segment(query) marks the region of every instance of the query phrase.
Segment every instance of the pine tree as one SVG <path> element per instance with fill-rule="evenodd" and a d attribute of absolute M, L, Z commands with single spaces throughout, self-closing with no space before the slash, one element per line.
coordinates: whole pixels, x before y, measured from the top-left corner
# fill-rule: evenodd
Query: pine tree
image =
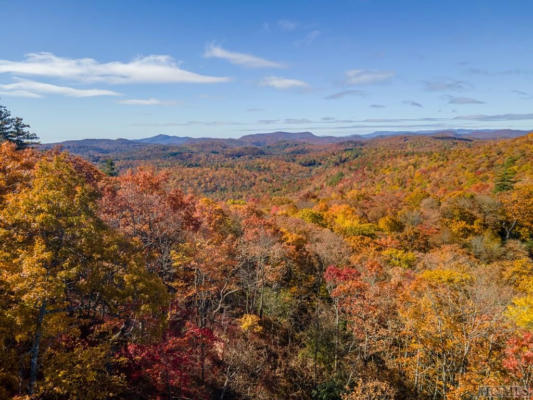
<path fill-rule="evenodd" d="M 114 177 L 118 176 L 118 172 L 116 168 L 116 166 L 113 160 L 111 159 L 106 159 L 102 167 L 102 170 L 106 175 Z"/>
<path fill-rule="evenodd" d="M 507 158 L 504 164 L 502 172 L 499 174 L 495 183 L 494 191 L 495 193 L 508 191 L 513 189 L 515 182 L 514 177 L 516 173 L 512 167 L 514 166 L 514 160 L 511 158 Z"/>
<path fill-rule="evenodd" d="M 12 118 L 10 113 L 4 106 L 0 106 L 0 142 L 3 142 L 9 140 L 10 134 L 12 130 L 13 126 L 13 118 Z"/>
<path fill-rule="evenodd" d="M 12 117 L 10 112 L 3 106 L 0 106 L 0 142 L 8 141 L 15 143 L 17 149 L 23 149 L 38 143 L 38 136 L 34 133 L 29 131 L 29 125 L 24 123 L 22 118 L 18 117 Z"/>

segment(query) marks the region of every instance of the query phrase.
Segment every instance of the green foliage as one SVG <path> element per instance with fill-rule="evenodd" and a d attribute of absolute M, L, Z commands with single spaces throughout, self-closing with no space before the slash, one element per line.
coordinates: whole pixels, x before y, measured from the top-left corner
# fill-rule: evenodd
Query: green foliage
<path fill-rule="evenodd" d="M 326 182 L 328 186 L 336 186 L 344 177 L 344 172 L 340 171 L 338 172 L 329 178 L 328 178 L 327 182 Z"/>
<path fill-rule="evenodd" d="M 295 215 L 299 218 L 300 218 L 305 221 L 311 223 L 324 227 L 326 224 L 324 217 L 320 212 L 315 211 L 311 209 L 302 209 Z"/>
<path fill-rule="evenodd" d="M 6 141 L 14 143 L 18 149 L 23 149 L 38 143 L 38 138 L 36 134 L 29 131 L 29 125 L 25 124 L 22 118 L 16 117 L 12 117 L 9 111 L 4 106 L 0 106 L 0 143 Z"/>
<path fill-rule="evenodd" d="M 515 179 L 516 172 L 513 167 L 515 162 L 514 158 L 510 157 L 505 160 L 502 170 L 497 177 L 494 188 L 494 192 L 496 193 L 508 191 L 513 189 L 515 182 L 514 177 Z"/>
<path fill-rule="evenodd" d="M 312 395 L 312 400 L 341 400 L 341 396 L 344 391 L 344 389 L 340 383 L 333 381 L 324 382 L 320 384 L 313 390 Z"/>
<path fill-rule="evenodd" d="M 102 167 L 102 171 L 108 176 L 114 177 L 118 176 L 118 172 L 116 168 L 115 162 L 111 159 L 106 159 L 103 164 Z"/>

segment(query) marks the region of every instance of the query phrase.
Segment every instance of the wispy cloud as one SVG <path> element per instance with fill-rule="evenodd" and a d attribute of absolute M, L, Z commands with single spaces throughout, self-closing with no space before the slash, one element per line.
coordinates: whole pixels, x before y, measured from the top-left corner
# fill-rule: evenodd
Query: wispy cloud
<path fill-rule="evenodd" d="M 51 53 L 28 53 L 23 61 L 0 60 L 0 73 L 10 73 L 19 75 L 42 76 L 76 80 L 86 82 L 104 82 L 113 84 L 136 83 L 210 83 L 227 82 L 230 78 L 203 75 L 184 70 L 169 55 L 153 55 L 137 58 L 129 62 L 114 61 L 105 63 L 101 63 L 91 58 L 80 58 L 76 59 L 59 57 Z"/>
<path fill-rule="evenodd" d="M 410 100 L 406 100 L 401 103 L 415 107 L 421 108 L 424 106 L 418 102 Z"/>
<path fill-rule="evenodd" d="M 0 90 L 0 96 L 14 97 L 33 98 L 39 98 L 44 97 L 36 93 L 31 92 L 23 90 L 7 90 L 9 91 Z"/>
<path fill-rule="evenodd" d="M 465 97 L 459 97 L 449 96 L 448 99 L 449 99 L 448 103 L 451 104 L 485 104 L 485 102 L 473 98 Z"/>
<path fill-rule="evenodd" d="M 364 96 L 366 93 L 364 91 L 358 90 L 346 90 L 335 93 L 334 93 L 323 98 L 330 100 L 335 99 L 339 99 L 348 96 L 356 95 L 359 96 Z"/>
<path fill-rule="evenodd" d="M 271 87 L 277 89 L 283 90 L 290 89 L 305 89 L 310 87 L 306 82 L 299 80 L 273 76 L 263 78 L 260 82 L 260 86 L 264 86 Z"/>
<path fill-rule="evenodd" d="M 234 126 L 245 125 L 241 122 L 233 121 L 207 121 L 189 120 L 191 121 L 179 122 L 171 122 L 151 123 L 153 122 L 145 123 L 133 123 L 129 126 L 142 127 L 178 127 L 201 126 L 217 127 L 220 126 Z"/>
<path fill-rule="evenodd" d="M 516 68 L 504 70 L 496 71 L 490 71 L 486 69 L 473 67 L 466 70 L 469 74 L 484 75 L 499 76 L 522 75 L 528 75 L 532 73 L 532 71 L 527 69 Z"/>
<path fill-rule="evenodd" d="M 362 124 L 343 126 L 338 126 L 330 127 L 329 129 L 339 130 L 364 129 L 372 130 L 381 129 L 390 129 L 396 131 L 407 131 L 413 129 L 436 129 L 445 127 L 445 125 L 438 123 L 430 123 L 426 124 L 380 124 L 374 125 Z"/>
<path fill-rule="evenodd" d="M 392 71 L 377 71 L 356 69 L 352 69 L 345 72 L 346 78 L 345 83 L 349 85 L 354 85 L 371 84 L 380 82 L 385 81 L 393 77 L 396 74 Z"/>
<path fill-rule="evenodd" d="M 380 104 L 371 104 L 370 107 L 373 108 L 384 108 L 387 106 Z"/>
<path fill-rule="evenodd" d="M 424 86 L 425 90 L 430 91 L 458 91 L 466 89 L 470 87 L 471 85 L 464 81 L 449 79 L 445 79 L 441 80 L 425 81 Z"/>
<path fill-rule="evenodd" d="M 310 32 L 302 39 L 294 42 L 296 46 L 307 46 L 311 45 L 314 40 L 318 38 L 321 34 L 322 33 L 318 30 L 314 30 Z"/>
<path fill-rule="evenodd" d="M 530 95 L 526 92 L 521 90 L 512 90 L 512 92 L 522 97 L 527 97 Z"/>
<path fill-rule="evenodd" d="M 10 95 L 20 97 L 32 97 L 37 98 L 47 94 L 56 95 L 60 95 L 72 97 L 79 97 L 112 96 L 116 96 L 120 94 L 113 91 L 101 89 L 79 89 L 65 86 L 61 86 L 29 80 L 19 80 L 13 83 L 0 85 L 0 89 L 4 95 Z"/>
<path fill-rule="evenodd" d="M 420 118 L 376 118 L 364 119 L 356 122 L 380 123 L 384 123 L 405 122 L 428 122 L 443 121 L 447 119 L 443 118 L 427 117 L 424 117 Z"/>
<path fill-rule="evenodd" d="M 487 115 L 483 114 L 471 115 L 466 115 L 458 116 L 453 119 L 457 120 L 461 120 L 482 121 L 505 121 L 528 120 L 533 120 L 533 113 L 516 114 L 512 113 L 506 114 L 497 114 Z"/>
<path fill-rule="evenodd" d="M 284 120 L 283 123 L 288 124 L 303 124 L 312 123 L 312 121 L 308 119 L 304 118 L 288 118 Z"/>
<path fill-rule="evenodd" d="M 239 65 L 250 68 L 284 68 L 283 64 L 248 54 L 230 51 L 226 50 L 219 46 L 211 44 L 206 47 L 204 54 L 204 57 L 209 58 L 217 58 L 224 59 L 235 65 Z"/>
<path fill-rule="evenodd" d="M 173 101 L 164 101 L 154 98 L 150 98 L 146 99 L 126 99 L 119 101 L 120 104 L 131 105 L 170 105 L 177 104 Z"/>
<path fill-rule="evenodd" d="M 285 31 L 291 31 L 295 30 L 298 26 L 299 24 L 298 22 L 285 19 L 282 19 L 278 21 L 278 24 L 279 28 Z"/>

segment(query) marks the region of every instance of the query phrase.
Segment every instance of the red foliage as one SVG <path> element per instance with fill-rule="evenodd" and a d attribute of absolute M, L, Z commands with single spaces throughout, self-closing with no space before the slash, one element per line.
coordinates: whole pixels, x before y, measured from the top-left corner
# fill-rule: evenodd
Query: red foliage
<path fill-rule="evenodd" d="M 503 361 L 503 367 L 518 379 L 526 384 L 530 382 L 533 375 L 533 333 L 531 332 L 525 331 L 520 334 L 509 339 L 507 343 L 507 347 L 505 351 L 505 358 Z"/>
<path fill-rule="evenodd" d="M 348 281 L 353 280 L 359 278 L 361 274 L 356 269 L 345 267 L 347 268 L 339 268 L 335 266 L 329 266 L 326 270 L 324 275 L 325 281 L 334 285 L 338 285 L 339 283 Z"/>
<path fill-rule="evenodd" d="M 212 331 L 208 329 L 203 329 L 187 324 L 185 333 L 181 336 L 174 335 L 170 332 L 162 341 L 151 344 L 128 344 L 123 354 L 128 360 L 127 376 L 131 383 L 141 386 L 141 381 L 147 381 L 152 387 L 155 399 L 170 398 L 186 398 L 197 399 L 206 398 L 207 394 L 202 385 L 198 385 L 195 381 L 195 373 L 199 368 L 198 358 L 194 352 L 201 343 L 211 348 L 217 340 Z"/>

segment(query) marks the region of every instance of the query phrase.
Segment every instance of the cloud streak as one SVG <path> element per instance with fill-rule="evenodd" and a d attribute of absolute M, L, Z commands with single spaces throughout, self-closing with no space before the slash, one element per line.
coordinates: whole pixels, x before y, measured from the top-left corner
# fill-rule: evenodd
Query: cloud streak
<path fill-rule="evenodd" d="M 449 96 L 449 100 L 448 103 L 451 104 L 485 104 L 485 102 L 473 98 L 465 97 L 459 97 Z"/>
<path fill-rule="evenodd" d="M 126 99 L 119 101 L 120 104 L 131 105 L 170 105 L 175 104 L 175 102 L 169 101 L 164 101 L 154 98 L 149 98 L 147 99 Z"/>
<path fill-rule="evenodd" d="M 406 100 L 401 103 L 411 106 L 421 108 L 423 108 L 423 105 L 418 102 L 410 100 Z"/>
<path fill-rule="evenodd" d="M 61 86 L 29 80 L 19 80 L 13 83 L 0 85 L 0 89 L 4 95 L 8 95 L 20 97 L 30 97 L 37 98 L 42 97 L 47 94 L 81 98 L 84 97 L 107 96 L 117 96 L 121 94 L 113 91 L 101 89 L 79 89 L 65 86 Z"/>
<path fill-rule="evenodd" d="M 303 46 L 301 45 L 307 46 L 311 45 L 314 40 L 318 38 L 321 34 L 322 33 L 318 30 L 314 30 L 310 32 L 302 39 L 294 42 L 296 46 Z"/>
<path fill-rule="evenodd" d="M 360 96 L 364 96 L 366 93 L 364 91 L 358 90 L 346 90 L 335 93 L 334 93 L 325 97 L 324 98 L 328 100 L 339 99 L 347 96 L 351 96 L 355 95 Z"/>
<path fill-rule="evenodd" d="M 105 63 L 101 63 L 91 58 L 80 58 L 76 59 L 59 57 L 50 52 L 28 53 L 23 61 L 0 60 L 0 73 L 9 73 L 18 75 L 41 76 L 56 78 L 69 79 L 85 82 L 103 82 L 111 84 L 144 83 L 212 83 L 228 82 L 230 78 L 203 75 L 184 70 L 169 55 L 153 55 L 137 58 L 129 62 L 114 61 Z"/>
<path fill-rule="evenodd" d="M 281 29 L 285 31 L 294 31 L 298 26 L 299 25 L 298 22 L 293 21 L 285 19 L 283 19 L 278 21 L 278 25 L 280 28 Z"/>
<path fill-rule="evenodd" d="M 424 86 L 425 90 L 430 91 L 459 91 L 464 90 L 471 86 L 466 82 L 458 80 L 446 79 L 442 80 L 425 81 Z"/>
<path fill-rule="evenodd" d="M 470 115 L 466 115 L 458 116 L 453 119 L 457 120 L 483 121 L 506 121 L 529 120 L 533 120 L 533 113 L 516 114 L 512 113 L 505 114 L 498 114 L 488 115 L 482 114 Z"/>
<path fill-rule="evenodd" d="M 207 47 L 204 53 L 204 57 L 209 58 L 216 58 L 223 59 L 235 65 L 240 65 L 249 68 L 284 68 L 283 64 L 248 54 L 230 51 L 210 43 Z"/>
<path fill-rule="evenodd" d="M 349 85 L 359 85 L 372 84 L 388 80 L 396 74 L 392 71 L 377 71 L 357 69 L 352 69 L 345 72 L 346 78 L 345 83 Z"/>
<path fill-rule="evenodd" d="M 259 84 L 261 86 L 271 87 L 279 90 L 296 89 L 305 89 L 310 87 L 306 82 L 299 80 L 280 77 L 274 76 L 270 76 L 262 79 Z"/>

